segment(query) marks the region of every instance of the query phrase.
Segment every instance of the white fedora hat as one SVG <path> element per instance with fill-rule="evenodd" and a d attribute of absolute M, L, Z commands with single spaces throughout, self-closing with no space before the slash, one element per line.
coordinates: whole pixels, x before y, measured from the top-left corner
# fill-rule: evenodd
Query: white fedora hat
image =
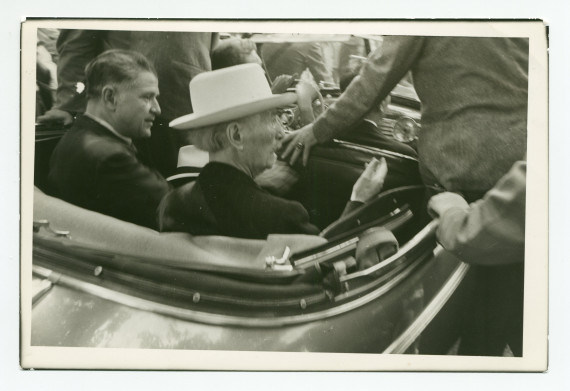
<path fill-rule="evenodd" d="M 273 94 L 262 69 L 258 64 L 242 64 L 240 65 L 202 73 L 193 78 L 190 83 L 190 91 L 193 113 L 178 118 L 170 122 L 170 127 L 177 129 L 192 129 L 224 122 L 244 117 L 279 107 L 285 106 L 295 103 L 297 98 L 295 93 Z"/>

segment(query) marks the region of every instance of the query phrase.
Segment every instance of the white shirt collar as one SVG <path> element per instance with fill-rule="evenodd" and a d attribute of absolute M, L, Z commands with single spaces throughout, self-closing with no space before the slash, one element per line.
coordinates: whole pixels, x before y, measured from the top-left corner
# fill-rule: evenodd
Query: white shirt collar
<path fill-rule="evenodd" d="M 129 145 L 133 144 L 131 139 L 120 134 L 106 121 L 100 118 L 88 113 L 84 113 L 84 115 L 90 118 L 101 125 L 107 129 L 116 136 L 127 143 Z"/>

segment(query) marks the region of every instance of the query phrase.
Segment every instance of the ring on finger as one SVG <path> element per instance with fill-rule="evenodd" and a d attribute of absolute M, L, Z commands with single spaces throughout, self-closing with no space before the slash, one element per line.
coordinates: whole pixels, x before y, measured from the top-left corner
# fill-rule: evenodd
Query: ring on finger
<path fill-rule="evenodd" d="M 303 150 L 305 146 L 304 145 L 303 143 L 299 142 L 294 146 L 298 149 L 301 150 Z"/>

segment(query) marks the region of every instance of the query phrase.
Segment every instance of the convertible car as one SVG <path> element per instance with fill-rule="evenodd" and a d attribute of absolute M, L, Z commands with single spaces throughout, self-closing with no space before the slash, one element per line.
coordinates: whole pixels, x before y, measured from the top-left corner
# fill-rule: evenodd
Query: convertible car
<path fill-rule="evenodd" d="M 36 129 L 33 249 L 33 285 L 31 340 L 32 346 L 236 350 L 259 351 L 447 354 L 455 342 L 453 330 L 461 287 L 469 268 L 437 245 L 434 233 L 438 221 L 431 221 L 425 211 L 426 189 L 421 185 L 416 158 L 361 142 L 337 140 L 315 148 L 307 168 L 298 168 L 299 180 L 289 196 L 303 203 L 315 224 L 322 228 L 322 235 L 270 235 L 265 241 L 213 236 L 194 236 L 184 233 L 161 233 L 72 205 L 47 194 L 45 184 L 49 157 L 63 130 Z M 372 202 L 337 221 L 357 178 L 371 157 L 387 159 L 389 170 L 384 192 Z M 381 128 L 406 134 L 403 140 L 413 144 L 414 133 L 419 130 L 419 102 L 412 92 L 402 87 L 393 92 L 392 101 Z"/>
<path fill-rule="evenodd" d="M 436 316 L 454 316 L 442 310 L 469 268 L 436 245 L 434 232 L 437 222 L 425 219 L 425 190 L 419 183 L 416 159 L 365 145 L 336 140 L 315 150 L 308 167 L 302 173 L 295 194 L 324 229 L 320 237 L 297 235 L 272 235 L 265 241 L 217 237 L 195 237 L 182 233 L 160 233 L 71 205 L 41 192 L 42 180 L 37 169 L 34 202 L 32 346 L 124 347 L 194 349 L 401 353 L 408 352 L 445 352 L 450 348 L 446 329 L 434 328 L 428 336 L 423 335 Z M 340 213 L 355 180 L 370 157 L 384 157 L 388 161 L 390 173 L 386 183 L 387 190 L 372 203 L 339 221 L 330 224 Z M 43 148 L 55 140 L 38 132 L 36 156 L 49 155 Z"/>

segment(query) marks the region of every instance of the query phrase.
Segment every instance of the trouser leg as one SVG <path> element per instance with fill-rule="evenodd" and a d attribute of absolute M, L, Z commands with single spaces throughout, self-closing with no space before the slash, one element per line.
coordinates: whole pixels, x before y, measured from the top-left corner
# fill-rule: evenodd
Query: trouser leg
<path fill-rule="evenodd" d="M 502 355 L 507 344 L 509 345 L 514 354 L 518 356 L 522 356 L 522 342 L 524 283 L 524 263 L 502 266 L 472 266 L 471 270 L 474 281 L 474 289 L 472 302 L 464 308 L 461 329 L 461 344 L 458 353 L 462 355 L 487 356 L 498 356 Z"/>

